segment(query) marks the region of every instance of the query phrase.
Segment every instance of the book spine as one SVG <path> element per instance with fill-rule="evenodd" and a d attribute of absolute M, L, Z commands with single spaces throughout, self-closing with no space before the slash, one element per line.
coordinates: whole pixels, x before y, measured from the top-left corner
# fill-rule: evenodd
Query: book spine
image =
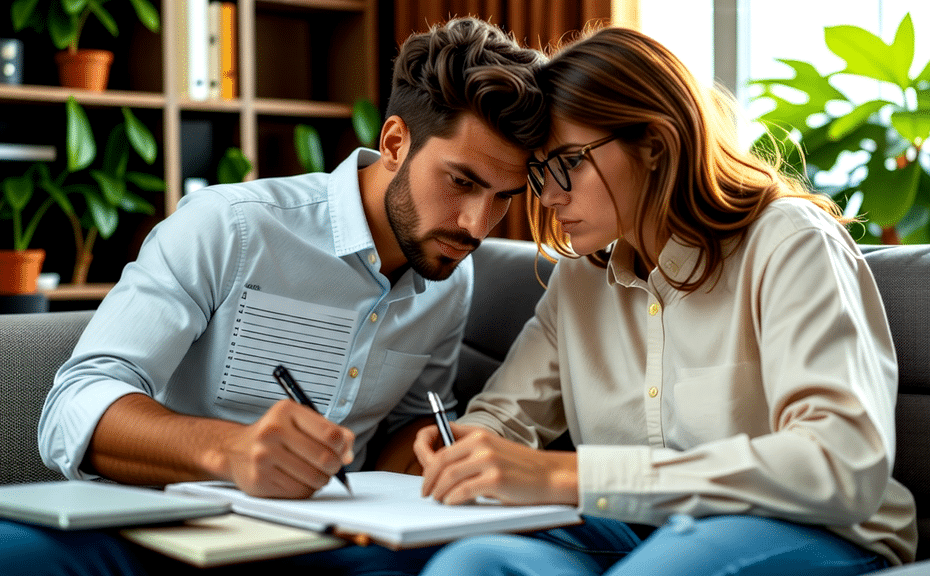
<path fill-rule="evenodd" d="M 208 43 L 209 47 L 208 60 L 208 94 L 211 99 L 219 98 L 221 95 L 220 82 L 220 52 L 221 48 L 220 41 L 220 17 L 221 5 L 219 1 L 212 1 L 209 5 L 209 34 Z"/>
<path fill-rule="evenodd" d="M 220 31 L 220 74 L 221 94 L 224 99 L 235 99 L 238 95 L 238 53 L 237 30 L 237 18 L 236 5 L 231 2 L 221 2 Z"/>
<path fill-rule="evenodd" d="M 188 0 L 188 31 L 189 44 L 188 48 L 189 94 L 192 99 L 199 100 L 205 100 L 209 97 L 208 76 L 208 55 L 209 51 L 208 32 L 208 11 L 207 0 Z"/>

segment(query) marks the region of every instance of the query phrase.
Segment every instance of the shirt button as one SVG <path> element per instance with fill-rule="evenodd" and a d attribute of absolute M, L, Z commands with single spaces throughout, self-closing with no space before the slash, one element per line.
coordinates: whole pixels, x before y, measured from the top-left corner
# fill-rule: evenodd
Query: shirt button
<path fill-rule="evenodd" d="M 372 323 L 376 322 L 378 320 L 378 316 L 377 313 L 372 313 L 369 318 Z"/>
<path fill-rule="evenodd" d="M 353 367 L 349 369 L 349 375 L 351 378 L 355 378 L 359 375 L 359 371 L 357 368 Z"/>
<path fill-rule="evenodd" d="M 657 387 L 653 386 L 648 389 L 648 393 L 651 398 L 655 398 L 658 394 L 658 390 Z"/>
<path fill-rule="evenodd" d="M 608 507 L 608 501 L 606 497 L 601 497 L 597 499 L 596 505 L 599 510 L 606 510 Z"/>
<path fill-rule="evenodd" d="M 373 266 L 377 261 L 377 256 L 374 252 L 370 252 L 368 256 L 368 260 Z"/>
<path fill-rule="evenodd" d="M 648 311 L 651 316 L 655 316 L 659 311 L 660 307 L 658 303 L 654 303 L 649 306 L 649 307 Z"/>

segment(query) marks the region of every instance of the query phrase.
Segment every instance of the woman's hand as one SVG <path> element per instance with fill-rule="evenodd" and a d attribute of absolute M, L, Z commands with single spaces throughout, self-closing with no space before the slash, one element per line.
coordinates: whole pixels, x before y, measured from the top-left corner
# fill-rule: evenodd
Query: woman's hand
<path fill-rule="evenodd" d="M 538 450 L 509 441 L 485 429 L 450 423 L 456 441 L 452 446 L 436 448 L 439 433 L 435 425 L 420 429 L 413 448 L 424 468 L 423 496 L 429 495 L 446 504 L 460 504 L 469 502 L 480 496 L 494 498 L 505 504 L 549 504 L 553 503 L 577 505 L 578 499 L 576 453 Z"/>

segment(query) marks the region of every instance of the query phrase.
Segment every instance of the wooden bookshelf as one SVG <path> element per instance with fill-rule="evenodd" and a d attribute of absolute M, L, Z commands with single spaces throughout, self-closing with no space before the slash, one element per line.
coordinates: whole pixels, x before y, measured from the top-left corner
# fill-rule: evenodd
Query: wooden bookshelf
<path fill-rule="evenodd" d="M 151 172 L 163 177 L 167 185 L 163 198 L 158 195 L 158 219 L 173 213 L 182 196 L 185 159 L 183 150 L 190 150 L 191 143 L 182 143 L 182 125 L 189 122 L 208 122 L 214 129 L 212 154 L 216 160 L 228 146 L 238 146 L 255 166 L 247 178 L 293 175 L 302 171 L 293 148 L 293 127 L 304 122 L 320 129 L 328 170 L 358 145 L 351 126 L 352 105 L 357 98 L 366 98 L 378 105 L 377 0 L 237 0 L 238 95 L 233 99 L 195 100 L 180 92 L 177 80 L 179 63 L 175 48 L 180 34 L 178 13 L 183 7 L 182 0 L 153 0 L 162 15 L 161 33 L 153 34 L 128 18 L 120 21 L 121 37 L 114 67 L 121 66 L 119 75 L 112 72 L 108 91 L 97 93 L 54 86 L 54 72 L 43 70 L 42 84 L 0 85 L 0 108 L 27 121 L 11 134 L 8 127 L 0 135 L 0 142 L 57 146 L 59 163 L 65 156 L 63 145 L 65 138 L 64 104 L 72 94 L 90 115 L 119 117 L 118 107 L 131 107 L 157 137 L 160 152 Z M 100 285 L 78 290 L 64 286 L 48 296 L 57 299 L 97 298 L 103 289 Z M 54 51 L 47 37 L 31 33 L 20 34 L 28 49 Z M 98 150 L 104 149 L 107 129 L 97 130 L 94 119 Z M 129 243 L 137 246 L 139 238 L 132 238 Z M 50 57 L 47 66 L 55 68 Z M 125 262 L 108 264 L 122 266 Z"/>

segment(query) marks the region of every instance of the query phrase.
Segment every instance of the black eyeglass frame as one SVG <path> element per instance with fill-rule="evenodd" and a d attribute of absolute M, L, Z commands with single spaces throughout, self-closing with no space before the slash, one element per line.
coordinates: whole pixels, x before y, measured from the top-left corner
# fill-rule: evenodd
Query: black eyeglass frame
<path fill-rule="evenodd" d="M 565 164 L 564 156 L 573 156 L 586 157 L 589 152 L 618 138 L 616 134 L 611 135 L 594 141 L 583 146 L 577 153 L 555 152 L 551 153 L 545 160 L 541 161 L 535 159 L 527 161 L 529 188 L 537 198 L 541 197 L 542 192 L 545 181 L 545 172 L 547 168 L 554 179 L 564 191 L 570 192 L 572 188 L 570 178 L 568 174 L 569 168 Z M 558 170 L 554 169 L 551 164 L 552 160 L 558 160 Z"/>

